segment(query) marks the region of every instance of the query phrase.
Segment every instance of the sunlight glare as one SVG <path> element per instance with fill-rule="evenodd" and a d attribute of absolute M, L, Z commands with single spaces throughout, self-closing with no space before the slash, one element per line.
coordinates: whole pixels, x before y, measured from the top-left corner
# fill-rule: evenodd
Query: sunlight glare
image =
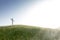
<path fill-rule="evenodd" d="M 29 8 L 29 10 L 27 10 L 27 11 L 23 18 L 21 23 L 23 24 L 30 25 L 43 27 L 48 28 L 53 28 L 54 29 L 59 27 L 60 25 L 60 18 L 59 20 L 60 16 L 60 10 L 59 12 L 60 8 L 60 1 L 54 0 L 52 1 L 48 1 L 38 2 L 34 5 Z"/>

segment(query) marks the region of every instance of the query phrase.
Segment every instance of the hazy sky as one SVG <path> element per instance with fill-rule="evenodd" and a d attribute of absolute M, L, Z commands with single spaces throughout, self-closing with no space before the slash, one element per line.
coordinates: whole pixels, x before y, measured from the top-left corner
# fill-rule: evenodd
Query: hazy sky
<path fill-rule="evenodd" d="M 31 4 L 32 7 L 32 3 L 33 5 L 35 1 L 31 0 L 32 1 L 28 0 L 0 0 L 0 25 L 6 25 L 11 24 L 11 22 L 10 18 L 14 18 L 15 20 L 15 24 L 21 24 L 17 22 L 20 22 L 22 19 L 22 17 L 25 13 L 25 11 L 26 13 L 29 8 Z"/>
<path fill-rule="evenodd" d="M 40 0 L 39 1 L 35 0 L 37 1 L 33 0 L 22 0 L 24 1 L 18 0 L 0 0 L 0 25 L 10 25 L 11 23 L 11 22 L 10 18 L 14 18 L 15 22 L 14 20 L 14 24 L 21 24 L 28 25 L 39 26 L 49 28 L 56 28 L 60 27 L 60 0 L 44 0 L 40 1 Z"/>

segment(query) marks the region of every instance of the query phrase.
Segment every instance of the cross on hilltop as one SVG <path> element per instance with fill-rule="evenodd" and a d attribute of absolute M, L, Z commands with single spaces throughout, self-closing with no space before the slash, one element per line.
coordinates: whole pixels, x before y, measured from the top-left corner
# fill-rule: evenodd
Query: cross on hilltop
<path fill-rule="evenodd" d="M 13 25 L 14 20 L 15 19 L 11 18 L 12 24 Z"/>

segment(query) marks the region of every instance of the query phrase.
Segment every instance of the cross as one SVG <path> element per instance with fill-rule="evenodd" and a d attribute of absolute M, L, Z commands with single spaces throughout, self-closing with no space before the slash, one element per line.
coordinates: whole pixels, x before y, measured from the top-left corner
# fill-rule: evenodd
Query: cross
<path fill-rule="evenodd" d="M 14 20 L 15 19 L 11 18 L 12 24 L 13 25 Z"/>

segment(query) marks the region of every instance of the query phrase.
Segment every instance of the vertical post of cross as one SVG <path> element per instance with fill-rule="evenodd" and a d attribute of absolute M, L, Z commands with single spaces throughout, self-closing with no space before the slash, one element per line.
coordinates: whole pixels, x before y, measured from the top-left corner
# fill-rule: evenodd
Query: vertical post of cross
<path fill-rule="evenodd" d="M 13 25 L 13 21 L 14 21 L 12 17 L 11 19 L 12 23 L 12 27 Z"/>

